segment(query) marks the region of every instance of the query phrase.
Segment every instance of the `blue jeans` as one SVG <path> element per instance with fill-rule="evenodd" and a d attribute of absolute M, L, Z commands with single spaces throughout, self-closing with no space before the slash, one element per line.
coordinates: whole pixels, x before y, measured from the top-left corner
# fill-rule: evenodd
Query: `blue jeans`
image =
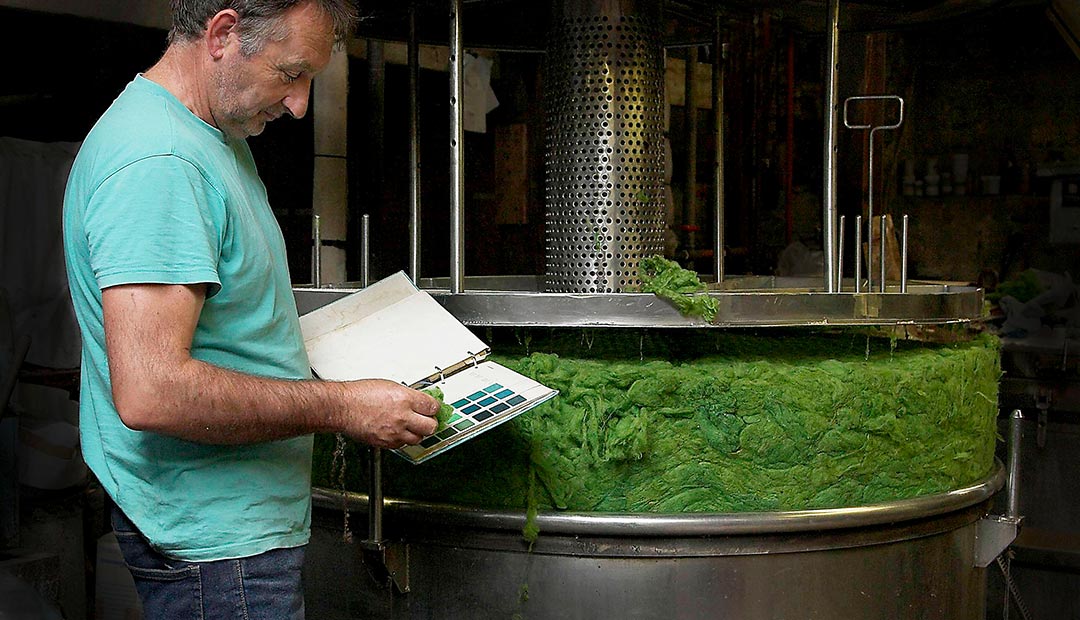
<path fill-rule="evenodd" d="M 111 517 L 112 526 L 126 563 L 134 579 L 143 607 L 143 619 L 148 620 L 303 620 L 304 607 L 301 571 L 304 559 L 304 547 L 272 550 L 252 557 L 208 562 L 190 562 L 168 558 L 152 548 L 144 537 L 118 508 L 113 507 Z"/>

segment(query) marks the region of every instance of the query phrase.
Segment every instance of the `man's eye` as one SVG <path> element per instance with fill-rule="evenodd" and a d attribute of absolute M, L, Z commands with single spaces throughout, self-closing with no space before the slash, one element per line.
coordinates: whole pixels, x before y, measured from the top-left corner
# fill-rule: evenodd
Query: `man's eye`
<path fill-rule="evenodd" d="M 286 83 L 290 83 L 294 82 L 300 78 L 301 74 L 292 74 L 288 72 L 282 72 L 283 79 Z"/>

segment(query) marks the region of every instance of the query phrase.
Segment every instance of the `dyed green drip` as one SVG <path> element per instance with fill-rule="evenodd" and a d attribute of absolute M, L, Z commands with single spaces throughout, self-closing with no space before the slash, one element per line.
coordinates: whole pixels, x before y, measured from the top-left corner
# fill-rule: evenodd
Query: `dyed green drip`
<path fill-rule="evenodd" d="M 855 334 L 813 334 L 772 331 L 763 337 L 743 332 L 695 332 L 688 334 L 599 330 L 591 332 L 556 332 L 548 339 L 536 330 L 524 341 L 546 353 L 492 356 L 494 360 L 561 391 L 555 399 L 418 467 L 393 458 L 383 462 L 386 495 L 491 508 L 660 513 L 768 511 L 855 506 L 953 490 L 983 478 L 993 465 L 999 360 L 998 340 L 985 334 L 969 342 L 933 345 Z M 314 484 L 326 485 L 332 437 L 318 437 Z M 347 486 L 363 490 L 362 467 L 353 467 Z"/>

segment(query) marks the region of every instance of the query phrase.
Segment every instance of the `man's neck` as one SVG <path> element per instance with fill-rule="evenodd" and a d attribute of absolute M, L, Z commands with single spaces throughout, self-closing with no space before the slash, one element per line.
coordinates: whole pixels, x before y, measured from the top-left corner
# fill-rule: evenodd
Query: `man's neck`
<path fill-rule="evenodd" d="M 143 77 L 158 84 L 170 92 L 186 107 L 197 116 L 208 123 L 214 125 L 213 119 L 210 112 L 205 73 L 205 67 L 198 59 L 198 43 L 172 44 L 157 63 L 143 73 Z"/>

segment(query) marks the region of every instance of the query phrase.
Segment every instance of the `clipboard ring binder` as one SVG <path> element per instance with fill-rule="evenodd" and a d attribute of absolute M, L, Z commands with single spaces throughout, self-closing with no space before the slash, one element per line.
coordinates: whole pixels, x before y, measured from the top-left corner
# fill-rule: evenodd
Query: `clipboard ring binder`
<path fill-rule="evenodd" d="M 470 351 L 465 351 L 469 354 L 472 365 L 474 368 L 477 367 L 479 362 L 477 354 Z"/>
<path fill-rule="evenodd" d="M 441 382 L 445 379 L 443 369 L 437 366 L 434 367 L 438 374 L 440 383 Z"/>

